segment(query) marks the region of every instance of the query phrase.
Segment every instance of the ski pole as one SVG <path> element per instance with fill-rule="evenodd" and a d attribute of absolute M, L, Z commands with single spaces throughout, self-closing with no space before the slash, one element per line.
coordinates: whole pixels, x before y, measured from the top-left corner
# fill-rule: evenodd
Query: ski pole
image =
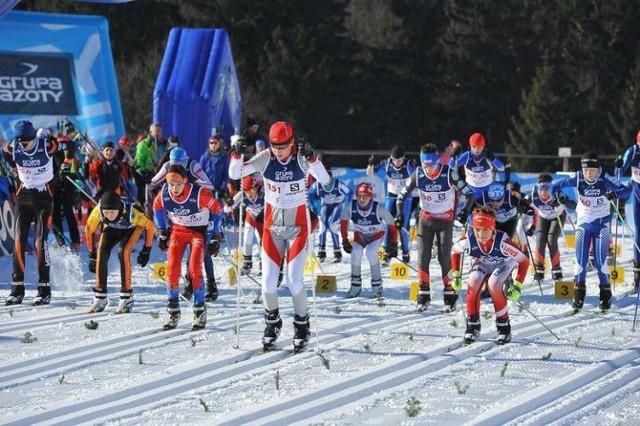
<path fill-rule="evenodd" d="M 461 302 L 461 314 L 463 318 L 463 321 L 466 325 L 466 320 L 467 320 L 466 316 L 465 307 L 465 301 L 463 297 L 462 296 L 462 290 L 461 288 L 459 298 Z M 462 275 L 462 273 L 464 266 L 464 252 L 465 254 L 464 250 L 461 254 L 460 267 L 460 272 Z"/>
<path fill-rule="evenodd" d="M 632 331 L 636 332 L 635 331 L 635 327 L 637 318 L 638 311 L 638 307 L 640 300 L 640 290 L 639 292 L 637 288 L 636 290 L 637 294 L 636 299 L 636 303 L 633 321 L 632 327 Z"/>
<path fill-rule="evenodd" d="M 240 193 L 240 200 L 238 218 L 238 238 L 236 248 L 237 261 L 235 266 L 236 270 L 237 283 L 236 284 L 237 288 L 236 295 L 236 341 L 234 347 L 237 350 L 240 346 L 240 342 L 239 338 L 240 334 L 240 295 L 242 291 L 241 288 L 240 252 L 243 236 L 243 198 L 244 196 L 241 184 Z M 242 166 L 241 168 L 240 174 L 242 178 Z M 244 161 L 244 156 L 242 156 L 242 161 Z"/>
<path fill-rule="evenodd" d="M 613 202 L 613 201 L 609 200 L 610 203 L 613 207 L 617 215 L 618 219 L 622 222 L 623 226 L 627 229 L 629 233 L 632 238 L 635 249 L 640 252 L 640 249 L 637 244 L 636 241 L 635 233 L 633 231 L 628 225 L 624 219 L 621 215 L 620 212 L 616 206 Z"/>
<path fill-rule="evenodd" d="M 91 196 L 81 187 L 72 179 L 69 176 L 65 176 L 66 179 L 70 182 L 80 191 L 91 201 L 96 205 L 98 205 L 98 201 L 97 203 L 94 198 Z"/>
<path fill-rule="evenodd" d="M 557 335 L 542 321 L 534 314 L 524 305 L 519 301 L 516 301 L 516 305 L 521 309 L 525 310 L 527 312 L 535 319 L 558 340 L 562 339 Z"/>
<path fill-rule="evenodd" d="M 618 225 L 618 221 L 616 217 L 615 226 L 614 237 L 613 258 L 613 268 L 614 272 L 616 271 L 617 259 L 617 243 Z M 616 198 L 616 209 L 619 209 L 619 199 Z M 617 271 L 616 273 L 616 279 L 612 280 L 614 281 L 614 290 L 615 288 L 615 284 L 618 280 L 617 279 Z"/>
<path fill-rule="evenodd" d="M 535 263 L 531 249 L 531 246 L 529 242 L 528 236 L 525 231 L 525 238 L 527 242 L 528 250 L 529 257 L 531 261 L 535 272 Z M 543 291 L 541 284 L 541 280 L 534 275 L 534 280 L 537 281 L 541 294 L 542 296 L 543 294 L 544 296 Z M 524 224 L 522 216 L 520 216 L 520 219 L 523 227 L 524 229 Z"/>

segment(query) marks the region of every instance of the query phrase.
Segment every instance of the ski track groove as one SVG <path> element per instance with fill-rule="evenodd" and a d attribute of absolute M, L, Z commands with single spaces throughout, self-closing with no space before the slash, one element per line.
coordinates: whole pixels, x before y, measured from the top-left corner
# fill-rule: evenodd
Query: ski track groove
<path fill-rule="evenodd" d="M 89 421 L 92 423 L 113 418 L 115 412 L 120 417 L 124 411 L 131 410 L 137 414 L 140 410 L 140 402 L 151 399 L 155 405 L 182 392 L 191 392 L 195 388 L 235 377 L 282 360 L 293 352 L 289 350 L 277 350 L 263 354 L 261 347 L 222 358 L 205 368 L 212 370 L 208 373 L 202 373 L 205 367 L 201 366 L 142 385 L 108 395 L 102 395 L 98 400 L 88 400 L 59 407 L 41 414 L 30 413 L 24 418 L 9 420 L 9 424 L 65 424 Z M 357 317 L 352 323 L 339 325 L 330 330 L 324 330 L 321 339 L 322 344 L 326 344 L 373 330 L 382 330 L 386 328 L 394 328 L 408 320 L 421 318 L 425 315 L 416 313 L 411 315 L 397 316 L 381 319 L 379 315 L 370 315 L 366 317 Z M 106 346 L 104 350 L 87 351 L 79 358 L 91 360 L 91 364 L 105 361 L 95 358 L 97 354 L 109 353 L 109 358 L 118 358 L 112 346 Z M 164 343 L 166 334 L 173 332 L 179 337 L 191 331 L 182 329 L 166 331 L 147 330 L 155 339 Z M 49 374 L 50 364 L 45 363 L 39 371 L 47 370 L 47 375 L 56 375 L 56 371 Z M 279 346 L 292 344 L 292 338 L 278 341 Z M 124 351 L 136 353 L 141 346 L 130 347 Z M 310 351 L 295 356 L 315 356 Z M 69 366 L 69 361 L 65 361 L 62 365 Z M 70 372 L 69 368 L 62 368 L 66 372 Z M 41 376 L 31 378 L 38 381 Z M 105 346 L 98 343 L 93 346 Z M 8 387 L 4 383 L 1 387 Z M 149 346 L 145 343 L 144 348 Z"/>
<path fill-rule="evenodd" d="M 465 361 L 487 350 L 493 349 L 500 350 L 493 342 L 482 340 L 471 346 L 463 347 L 459 339 L 446 341 L 424 353 L 403 356 L 374 371 L 368 370 L 335 385 L 282 401 L 268 407 L 259 407 L 242 415 L 221 419 L 223 424 L 253 422 L 257 424 L 291 424 L 329 415 L 350 402 L 376 398 L 411 380 L 417 379 L 445 367 Z M 3 419 L 11 424 L 63 424 L 84 422 L 91 424 L 139 415 L 147 407 L 158 406 L 168 399 L 225 380 L 232 380 L 253 371 L 287 359 L 292 354 L 291 350 L 278 350 L 263 354 L 260 348 L 221 354 L 227 356 L 206 366 L 210 372 L 202 372 L 202 366 L 131 388 L 80 402 L 63 405 L 43 413 L 27 413 Z M 11 370 L 16 373 L 0 377 L 2 381 L 50 370 L 53 365 L 46 363 L 65 355 L 77 355 L 60 361 L 60 370 L 69 371 L 70 359 L 75 365 L 91 359 L 90 364 L 105 362 L 99 356 L 108 352 L 113 359 L 124 353 L 134 353 L 152 344 L 183 336 L 191 330 L 179 329 L 167 331 L 149 329 L 53 354 L 36 360 L 41 365 L 25 372 L 14 368 L 28 364 L 33 367 L 33 361 L 24 361 L 4 367 L 0 371 Z M 426 314 L 411 314 L 386 318 L 370 313 L 348 324 L 341 324 L 332 330 L 322 330 L 321 345 L 333 344 L 354 335 L 396 327 L 412 319 L 430 319 L 441 315 L 433 306 Z M 600 379 L 638 357 L 640 348 L 635 347 L 614 358 L 575 372 L 573 380 L 582 384 Z M 491 424 L 494 416 L 503 422 L 514 418 L 513 410 L 525 411 L 520 416 L 545 407 L 547 386 L 518 395 L 518 400 L 526 395 L 533 405 L 518 403 L 516 407 L 492 415 L 485 424 Z M 15 323 L 0 332 L 23 330 L 28 323 L 40 323 L 32 327 L 43 327 L 71 322 L 67 314 L 31 322 Z M 524 339 L 549 332 L 532 319 L 518 327 L 518 338 Z M 544 320 L 554 330 L 574 326 L 577 318 L 561 313 Z M 215 327 L 203 330 L 208 333 L 234 328 L 235 314 L 223 317 L 214 317 Z M 317 305 L 327 309 L 345 304 L 361 303 L 364 297 L 350 300 L 334 298 Z M 606 316 L 584 316 L 589 313 L 586 306 L 580 316 L 580 325 L 605 321 Z M 113 313 L 105 312 L 97 314 L 77 313 L 72 322 L 105 317 Z M 537 282 L 532 282 L 526 294 L 536 294 L 538 290 Z M 241 318 L 241 324 L 256 322 L 259 317 Z M 571 386 L 571 381 L 559 380 L 555 386 Z M 595 402 L 604 395 L 596 391 L 590 402 Z M 316 354 L 307 352 L 294 356 L 310 358 Z M 279 346 L 292 344 L 290 338 L 279 341 Z M 19 386 L 19 382 L 11 384 L 0 382 L 2 387 Z M 112 350 L 120 345 L 128 347 L 116 353 Z M 482 417 L 474 421 L 486 422 Z M 547 286 L 553 290 L 553 281 Z M 23 384 L 37 379 L 31 378 Z M 35 307 L 23 306 L 29 310 Z M 355 319 L 359 312 L 353 312 Z M 548 288 L 543 281 L 543 289 Z"/>

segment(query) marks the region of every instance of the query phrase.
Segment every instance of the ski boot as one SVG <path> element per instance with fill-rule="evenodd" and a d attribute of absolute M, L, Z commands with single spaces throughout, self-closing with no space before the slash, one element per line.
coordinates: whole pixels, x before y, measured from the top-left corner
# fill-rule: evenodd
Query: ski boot
<path fill-rule="evenodd" d="M 402 251 L 402 261 L 405 263 L 409 263 L 410 261 L 410 256 L 409 251 Z"/>
<path fill-rule="evenodd" d="M 600 286 L 600 295 L 599 308 L 603 313 L 607 311 L 611 308 L 612 293 L 610 285 Z"/>
<path fill-rule="evenodd" d="M 584 301 L 586 294 L 586 286 L 584 282 L 575 283 L 574 292 L 574 299 L 572 305 L 573 308 L 576 312 L 582 309 L 584 305 Z"/>
<path fill-rule="evenodd" d="M 471 344 L 477 341 L 480 335 L 481 328 L 481 324 L 479 316 L 467 317 L 467 324 L 465 334 L 463 340 L 463 344 L 467 345 Z"/>
<path fill-rule="evenodd" d="M 32 305 L 36 306 L 49 305 L 51 300 L 51 288 L 49 283 L 40 283 L 37 288 L 37 294 Z"/>
<path fill-rule="evenodd" d="M 444 292 L 444 312 L 451 312 L 456 310 L 456 304 L 458 300 L 458 295 L 456 291 L 451 288 L 445 287 Z"/>
<path fill-rule="evenodd" d="M 200 304 L 193 304 L 193 310 L 194 316 L 193 314 L 192 330 L 197 330 L 204 329 L 206 324 L 207 317 L 206 306 L 203 302 Z"/>
<path fill-rule="evenodd" d="M 91 305 L 89 308 L 88 313 L 95 313 L 104 311 L 107 305 L 108 305 L 107 292 L 94 291 L 94 297 Z"/>
<path fill-rule="evenodd" d="M 362 284 L 361 277 L 352 275 L 351 278 L 351 286 L 348 292 L 347 293 L 346 298 L 354 298 L 359 296 L 361 292 Z"/>
<path fill-rule="evenodd" d="M 319 248 L 317 256 L 319 261 L 322 262 L 324 262 L 327 256 L 326 257 L 326 252 L 325 248 Z"/>
<path fill-rule="evenodd" d="M 544 272 L 536 271 L 534 274 L 534 280 L 537 281 L 543 281 L 544 279 Z"/>
<path fill-rule="evenodd" d="M 427 310 L 430 304 L 431 300 L 430 290 L 428 287 L 425 289 L 419 289 L 417 300 L 417 310 L 418 312 L 422 312 Z"/>
<path fill-rule="evenodd" d="M 24 298 L 25 293 L 24 282 L 13 282 L 10 294 L 6 297 L 5 305 L 14 305 L 21 304 Z"/>
<path fill-rule="evenodd" d="M 240 275 L 249 275 L 251 271 L 253 266 L 252 261 L 252 255 L 244 255 L 243 263 L 241 268 Z"/>
<path fill-rule="evenodd" d="M 503 345 L 511 341 L 511 330 L 509 317 L 505 319 L 496 319 L 496 323 L 498 334 L 496 341 L 496 345 Z"/>
<path fill-rule="evenodd" d="M 134 305 L 134 301 L 133 294 L 132 290 L 127 291 L 122 289 L 119 295 L 120 299 L 115 312 L 118 314 L 127 313 L 131 312 Z"/>
<path fill-rule="evenodd" d="M 193 296 L 193 288 L 192 279 L 189 275 L 185 275 L 184 278 L 187 284 L 186 285 L 182 294 L 183 297 L 188 300 L 191 300 Z"/>
<path fill-rule="evenodd" d="M 303 317 L 295 315 L 293 325 L 294 323 L 294 328 L 293 347 L 295 354 L 303 350 L 307 347 L 309 341 L 310 335 L 310 327 L 309 318 L 308 314 Z"/>
<path fill-rule="evenodd" d="M 391 258 L 389 254 L 385 253 L 382 260 L 381 261 L 381 267 L 388 267 L 390 263 L 390 260 Z"/>
<path fill-rule="evenodd" d="M 205 300 L 208 301 L 214 302 L 218 299 L 218 295 L 217 282 L 216 284 L 215 278 L 207 278 L 207 284 L 206 282 L 207 292 L 205 296 Z"/>
<path fill-rule="evenodd" d="M 334 249 L 334 253 L 333 256 L 334 258 L 333 263 L 341 263 L 342 259 L 342 251 L 339 249 Z"/>
<path fill-rule="evenodd" d="M 282 326 L 282 321 L 278 309 L 274 309 L 276 310 L 270 311 L 266 310 L 265 319 L 266 326 L 264 332 L 262 339 L 263 347 L 264 351 L 270 350 L 274 348 L 276 340 L 277 340 L 280 334 Z"/>
<path fill-rule="evenodd" d="M 552 271 L 552 277 L 553 281 L 559 281 L 563 279 L 563 272 L 560 270 L 554 270 L 556 271 Z"/>
<path fill-rule="evenodd" d="M 372 293 L 371 297 L 375 299 L 378 299 L 383 297 L 383 288 L 382 281 L 381 279 L 379 280 L 372 280 L 371 285 Z"/>
<path fill-rule="evenodd" d="M 169 316 L 163 325 L 163 329 L 166 330 L 175 329 L 178 325 L 181 316 L 179 302 L 177 299 L 169 299 L 167 306 L 167 311 Z"/>

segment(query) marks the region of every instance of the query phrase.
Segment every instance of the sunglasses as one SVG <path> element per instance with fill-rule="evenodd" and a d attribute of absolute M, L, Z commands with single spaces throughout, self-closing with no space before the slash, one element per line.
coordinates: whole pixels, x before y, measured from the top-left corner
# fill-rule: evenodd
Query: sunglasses
<path fill-rule="evenodd" d="M 370 196 L 366 195 L 356 195 L 356 198 L 360 200 L 361 200 L 372 198 Z"/>
<path fill-rule="evenodd" d="M 208 143 L 210 144 L 219 144 L 220 141 L 216 140 L 213 140 Z"/>
<path fill-rule="evenodd" d="M 290 143 L 287 143 L 283 144 L 270 144 L 270 147 L 275 150 L 279 151 L 287 149 L 290 145 Z"/>

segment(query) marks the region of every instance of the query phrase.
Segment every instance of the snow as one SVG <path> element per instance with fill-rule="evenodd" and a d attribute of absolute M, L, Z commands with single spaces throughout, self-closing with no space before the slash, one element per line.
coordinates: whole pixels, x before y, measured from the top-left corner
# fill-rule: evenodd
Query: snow
<path fill-rule="evenodd" d="M 521 302 L 559 336 L 559 341 L 525 310 L 510 305 L 513 342 L 500 348 L 493 343 L 496 334 L 492 304 L 483 300 L 481 340 L 471 346 L 461 346 L 464 324 L 462 312 L 443 313 L 441 282 L 432 283 L 433 303 L 425 313 L 417 313 L 409 297 L 409 281 L 390 280 L 390 268 L 383 268 L 385 299 L 371 300 L 367 261 L 363 262 L 363 294 L 355 300 L 344 299 L 350 281 L 349 254 L 338 264 L 323 262 L 321 274 L 337 276 L 337 294 L 317 294 L 315 310 L 310 296 L 313 337 L 307 352 L 292 354 L 293 312 L 286 288 L 280 291 L 281 314 L 285 325 L 276 351 L 263 353 L 260 342 L 264 325 L 259 286 L 243 277 L 238 316 L 236 288 L 228 285 L 229 252 L 225 250 L 214 260 L 221 297 L 209 305 L 207 329 L 190 332 L 191 306 L 182 301 L 182 321 L 177 330 L 159 331 L 166 315 L 165 284 L 152 280 L 149 268 L 134 267 L 135 310 L 130 314 L 115 314 L 121 277 L 116 255 L 110 261 L 109 290 L 110 304 L 104 313 L 87 314 L 95 280 L 87 270 L 87 249 L 74 253 L 65 248 L 51 249 L 53 298 L 50 306 L 31 307 L 37 279 L 34 256 L 27 256 L 27 297 L 22 306 L 0 306 L 0 406 L 3 424 L 90 424 L 235 425 L 239 424 L 420 425 L 497 425 L 640 424 L 640 342 L 632 327 L 636 296 L 630 296 L 632 241 L 620 235 L 622 253 L 617 263 L 625 267 L 626 284 L 614 286 L 614 308 L 605 315 L 597 314 L 598 282 L 594 272 L 588 273 L 586 306 L 580 314 L 569 316 L 570 300 L 555 299 L 551 280 L 543 281 L 544 296 L 529 276 Z M 0 256 L 0 268 L 6 271 L 0 289 L 3 298 L 10 289 L 11 258 Z M 560 239 L 564 276 L 571 277 L 573 251 Z M 164 255 L 154 246 L 151 263 L 165 261 Z M 416 400 L 420 409 L 411 414 L 409 400 Z M 440 274 L 435 259 L 431 265 L 432 277 Z M 94 331 L 85 327 L 89 320 L 99 323 Z M 416 267 L 417 250 L 413 250 L 411 266 Z M 38 340 L 25 344 L 25 333 Z"/>

